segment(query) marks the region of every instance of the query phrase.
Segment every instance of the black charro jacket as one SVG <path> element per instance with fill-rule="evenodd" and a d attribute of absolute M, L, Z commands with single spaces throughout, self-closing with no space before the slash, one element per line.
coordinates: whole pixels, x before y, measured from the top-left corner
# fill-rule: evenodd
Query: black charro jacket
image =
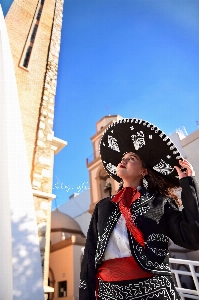
<path fill-rule="evenodd" d="M 132 216 L 137 227 L 141 230 L 144 235 L 145 243 L 145 247 L 140 246 L 135 240 L 132 235 L 128 232 L 130 248 L 132 255 L 143 270 L 161 275 L 170 275 L 168 246 L 169 238 L 177 245 L 193 250 L 199 250 L 199 188 L 197 183 L 193 177 L 185 177 L 179 180 L 182 188 L 181 198 L 183 205 L 182 211 L 179 211 L 174 201 L 170 198 L 160 195 L 149 194 L 143 187 L 140 192 L 141 196 L 131 206 Z M 97 203 L 91 221 L 88 232 L 82 264 L 80 278 L 80 289 L 79 300 L 96 300 L 95 295 L 96 277 L 97 269 L 101 264 L 105 250 L 111 234 L 121 214 L 117 204 L 111 201 L 110 198 L 106 198 Z"/>

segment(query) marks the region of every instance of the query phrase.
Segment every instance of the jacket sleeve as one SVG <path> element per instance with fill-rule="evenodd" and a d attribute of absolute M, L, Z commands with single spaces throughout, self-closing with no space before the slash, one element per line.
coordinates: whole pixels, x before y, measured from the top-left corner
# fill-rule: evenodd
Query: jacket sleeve
<path fill-rule="evenodd" d="M 191 250 L 198 250 L 199 248 L 199 189 L 198 184 L 194 177 L 188 176 L 180 179 L 180 185 L 182 189 L 181 196 L 183 207 L 182 211 L 179 211 L 178 209 L 172 201 L 166 203 L 165 207 L 165 211 L 167 222 L 168 233 L 173 242 L 178 245 Z"/>
<path fill-rule="evenodd" d="M 98 234 L 97 231 L 98 209 L 98 204 L 97 204 L 93 213 L 87 234 L 86 244 L 85 245 L 84 253 L 81 265 L 80 279 L 79 294 L 79 300 L 96 300 L 95 294 L 96 284 L 96 277 L 95 260 L 95 256 L 97 244 L 97 238 Z"/>

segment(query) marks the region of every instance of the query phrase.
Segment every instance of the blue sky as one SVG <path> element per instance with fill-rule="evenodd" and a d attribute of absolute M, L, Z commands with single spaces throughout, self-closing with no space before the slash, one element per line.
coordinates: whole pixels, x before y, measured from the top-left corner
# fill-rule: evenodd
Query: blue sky
<path fill-rule="evenodd" d="M 62 204 L 73 192 L 82 191 L 88 186 L 89 177 L 86 165 L 86 158 L 92 154 L 92 147 L 90 139 L 96 132 L 96 122 L 108 114 L 118 114 L 124 117 L 136 117 L 147 120 L 159 127 L 168 135 L 177 129 L 185 125 L 188 135 L 199 128 L 196 123 L 199 119 L 199 0 L 193 0 L 111 0 L 65 0 L 64 7 L 61 46 L 56 97 L 54 130 L 55 136 L 67 141 L 68 145 L 55 157 L 53 193 L 57 194 L 57 199 L 53 206 Z M 9 7 L 9 0 L 1 1 L 5 13 Z"/>

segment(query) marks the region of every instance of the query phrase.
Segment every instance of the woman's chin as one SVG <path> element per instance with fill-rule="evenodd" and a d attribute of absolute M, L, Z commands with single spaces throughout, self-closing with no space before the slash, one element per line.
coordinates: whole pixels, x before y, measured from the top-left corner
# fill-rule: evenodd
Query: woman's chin
<path fill-rule="evenodd" d="M 121 180 L 125 178 L 126 178 L 125 173 L 123 172 L 119 172 L 121 171 L 117 172 L 117 176 L 121 178 Z"/>

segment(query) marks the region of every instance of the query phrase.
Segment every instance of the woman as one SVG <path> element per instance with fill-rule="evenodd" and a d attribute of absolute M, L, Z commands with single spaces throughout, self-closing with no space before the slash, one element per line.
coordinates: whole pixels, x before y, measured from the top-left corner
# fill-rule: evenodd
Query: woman
<path fill-rule="evenodd" d="M 190 163 L 182 157 L 178 150 L 170 139 L 158 128 L 148 122 L 137 119 L 124 119 L 110 125 L 104 133 L 100 145 L 100 152 L 103 165 L 109 175 L 120 183 L 119 191 L 112 198 L 106 198 L 97 203 L 91 221 L 87 236 L 80 277 L 80 300 L 114 300 L 118 299 L 127 300 L 147 300 L 151 299 L 168 300 L 180 299 L 173 283 L 169 266 L 168 242 L 170 237 L 178 245 L 193 250 L 199 249 L 199 231 L 198 188 L 193 176 L 194 172 Z M 180 201 L 174 192 L 180 185 L 182 189 L 181 198 L 184 208 L 179 212 Z"/>

